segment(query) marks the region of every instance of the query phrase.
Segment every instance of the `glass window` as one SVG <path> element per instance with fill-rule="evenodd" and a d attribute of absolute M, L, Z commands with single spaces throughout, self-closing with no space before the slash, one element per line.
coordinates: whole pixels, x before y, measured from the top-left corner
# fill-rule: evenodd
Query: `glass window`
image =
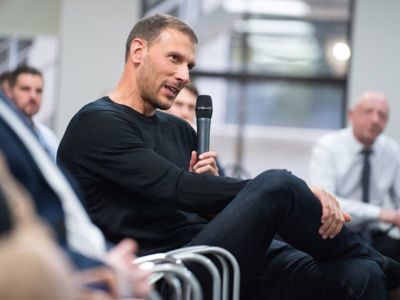
<path fill-rule="evenodd" d="M 345 72 L 347 68 L 347 60 L 343 61 L 332 58 L 332 48 L 338 43 L 348 44 L 346 35 L 347 29 L 347 23 L 312 21 L 254 19 L 237 22 L 236 30 L 232 34 L 232 62 L 233 70 L 240 71 L 240 68 L 247 68 L 247 71 L 262 74 L 271 74 L 287 76 L 342 76 Z"/>
<path fill-rule="evenodd" d="M 33 38 L 27 38 L 15 36 L 0 36 L 0 73 L 7 70 L 12 69 L 18 65 L 28 63 L 28 56 L 30 52 L 33 42 Z"/>
<path fill-rule="evenodd" d="M 339 128 L 342 123 L 342 107 L 343 91 L 341 86 L 330 85 L 326 84 L 313 85 L 302 83 L 292 83 L 285 81 L 263 82 L 257 81 L 242 85 L 234 82 L 229 83 L 226 116 L 226 123 L 239 123 L 240 114 L 244 113 L 244 118 L 245 124 L 256 125 L 314 128 Z M 240 93 L 243 88 L 244 94 Z M 243 108 L 244 112 L 238 110 Z M 238 98 L 243 95 L 243 99 Z M 239 103 L 244 100 L 244 104 Z"/>
<path fill-rule="evenodd" d="M 142 0 L 143 10 L 146 11 L 147 11 L 162 3 L 162 2 L 166 2 L 163 0 L 144 0 L 143 2 Z"/>

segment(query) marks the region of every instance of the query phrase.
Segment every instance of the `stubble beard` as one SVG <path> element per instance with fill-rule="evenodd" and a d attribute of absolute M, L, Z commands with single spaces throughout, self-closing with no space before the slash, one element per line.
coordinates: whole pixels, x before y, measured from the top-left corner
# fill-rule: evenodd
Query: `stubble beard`
<path fill-rule="evenodd" d="M 171 100 L 167 102 L 161 100 L 160 97 L 160 92 L 164 86 L 164 82 L 162 82 L 156 89 L 155 87 L 155 83 L 148 77 L 142 77 L 146 79 L 142 82 L 142 97 L 144 101 L 145 102 L 151 105 L 153 108 L 158 109 L 165 110 L 169 109 L 172 105 L 174 99 Z"/>
<path fill-rule="evenodd" d="M 30 118 L 31 118 L 38 112 L 39 108 L 37 105 L 33 105 L 29 103 L 27 105 L 20 107 L 20 110 L 22 110 L 24 114 Z"/>
<path fill-rule="evenodd" d="M 166 102 L 165 102 L 158 98 L 161 97 L 156 93 L 162 88 L 157 89 L 157 91 L 147 92 L 150 90 L 146 88 L 142 94 L 143 101 L 151 105 L 153 108 L 157 109 L 166 110 L 170 108 L 172 106 L 173 100 Z M 162 84 L 161 87 L 163 86 Z"/>
<path fill-rule="evenodd" d="M 150 63 L 148 63 L 147 67 L 142 67 L 141 71 L 139 76 L 140 80 L 138 83 L 138 85 L 141 91 L 141 95 L 144 102 L 152 106 L 152 108 L 157 109 L 165 110 L 169 109 L 172 105 L 174 99 L 165 104 L 160 98 L 159 92 L 163 87 L 165 83 L 161 81 L 161 84 L 157 85 L 154 80 L 152 74 L 158 73 L 152 68 Z"/>

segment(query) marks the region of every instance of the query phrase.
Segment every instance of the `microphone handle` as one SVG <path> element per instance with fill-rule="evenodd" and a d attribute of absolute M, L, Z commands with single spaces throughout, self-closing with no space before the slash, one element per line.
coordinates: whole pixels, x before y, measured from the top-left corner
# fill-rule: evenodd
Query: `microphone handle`
<path fill-rule="evenodd" d="M 205 152 L 209 151 L 210 145 L 210 131 L 211 119 L 209 118 L 198 118 L 197 121 L 197 133 L 198 147 L 197 151 L 199 155 Z"/>

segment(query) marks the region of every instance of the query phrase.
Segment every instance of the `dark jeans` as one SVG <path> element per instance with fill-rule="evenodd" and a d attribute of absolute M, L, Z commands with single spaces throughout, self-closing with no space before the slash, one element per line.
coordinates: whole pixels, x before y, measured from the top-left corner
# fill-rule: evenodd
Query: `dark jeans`
<path fill-rule="evenodd" d="M 282 299 L 341 299 L 369 299 L 373 300 L 386 299 L 385 284 L 386 277 L 381 268 L 382 256 L 362 241 L 358 236 L 344 228 L 338 236 L 333 239 L 323 240 L 318 233 L 321 222 L 321 206 L 319 201 L 302 180 L 283 170 L 270 170 L 261 174 L 251 181 L 218 216 L 213 219 L 192 241 L 189 245 L 210 245 L 223 247 L 231 252 L 237 259 L 241 270 L 241 300 Z M 271 243 L 276 233 L 294 247 L 278 241 Z"/>

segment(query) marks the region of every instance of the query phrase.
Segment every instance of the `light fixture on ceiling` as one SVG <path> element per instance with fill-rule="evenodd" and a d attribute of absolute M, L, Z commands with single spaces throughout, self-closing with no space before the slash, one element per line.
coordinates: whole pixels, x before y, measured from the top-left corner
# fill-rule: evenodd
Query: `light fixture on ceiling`
<path fill-rule="evenodd" d="M 240 32 L 244 33 L 259 34 L 284 35 L 306 35 L 311 36 L 315 34 L 315 28 L 311 23 L 302 21 L 284 20 L 276 20 L 254 19 L 250 19 L 248 20 L 238 20 L 236 24 L 236 29 Z"/>
<path fill-rule="evenodd" d="M 305 16 L 310 13 L 310 7 L 307 3 L 299 1 L 291 0 L 238 0 L 232 1 L 224 0 L 223 5 L 224 9 L 229 12 L 236 13 L 263 14 L 273 15 L 288 16 Z"/>
<path fill-rule="evenodd" d="M 343 42 L 336 42 L 332 47 L 332 53 L 334 58 L 339 61 L 342 62 L 348 61 L 351 55 L 351 51 L 347 43 Z"/>

